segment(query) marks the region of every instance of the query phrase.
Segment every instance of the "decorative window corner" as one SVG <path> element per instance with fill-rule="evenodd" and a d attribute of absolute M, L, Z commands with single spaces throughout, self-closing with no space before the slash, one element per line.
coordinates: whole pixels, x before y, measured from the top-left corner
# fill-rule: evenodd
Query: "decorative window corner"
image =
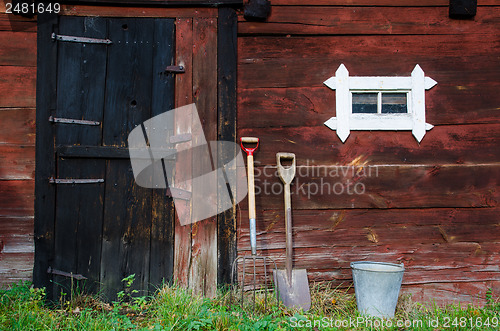
<path fill-rule="evenodd" d="M 349 135 L 351 130 L 411 130 L 418 143 L 422 140 L 427 130 L 431 130 L 434 126 L 425 122 L 425 90 L 430 89 L 438 83 L 431 78 L 425 76 L 421 67 L 417 64 L 409 77 L 350 77 L 347 69 L 342 63 L 337 70 L 335 75 L 324 82 L 326 86 L 336 91 L 336 107 L 337 117 L 332 117 L 323 124 L 336 131 L 341 141 L 345 142 Z"/>

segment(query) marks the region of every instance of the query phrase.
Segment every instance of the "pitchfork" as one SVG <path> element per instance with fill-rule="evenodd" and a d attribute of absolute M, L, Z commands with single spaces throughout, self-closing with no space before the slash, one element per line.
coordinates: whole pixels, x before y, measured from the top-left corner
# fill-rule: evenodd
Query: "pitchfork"
<path fill-rule="evenodd" d="M 265 297 L 264 306 L 267 310 L 268 275 L 267 267 L 268 263 L 274 265 L 274 269 L 277 269 L 275 261 L 271 258 L 263 256 L 258 256 L 256 252 L 256 220 L 255 199 L 254 166 L 253 155 L 259 144 L 259 139 L 254 137 L 242 137 L 240 140 L 242 149 L 247 153 L 247 168 L 248 190 L 248 197 L 249 219 L 250 224 L 249 228 L 250 237 L 251 255 L 239 256 L 234 260 L 232 268 L 232 279 L 234 283 L 238 280 L 235 278 L 238 261 L 242 261 L 242 281 L 240 285 L 241 289 L 241 305 L 244 306 L 243 301 L 244 295 L 246 268 L 247 261 L 248 259 L 253 266 L 253 309 L 255 310 L 257 283 L 256 261 L 261 259 L 264 267 Z M 256 147 L 245 147 L 244 144 L 256 144 Z M 278 293 L 276 293 L 276 297 L 278 300 Z M 232 293 L 231 295 L 231 302 L 232 300 Z"/>

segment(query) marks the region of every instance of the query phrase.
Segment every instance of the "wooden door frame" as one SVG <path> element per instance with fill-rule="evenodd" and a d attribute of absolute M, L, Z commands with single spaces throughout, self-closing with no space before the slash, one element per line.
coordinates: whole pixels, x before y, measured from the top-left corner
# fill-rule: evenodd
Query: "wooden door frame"
<path fill-rule="evenodd" d="M 35 224 L 34 228 L 35 254 L 33 281 L 36 287 L 49 287 L 51 277 L 47 272 L 54 258 L 55 185 L 49 184 L 49 178 L 54 176 L 55 162 L 54 154 L 53 127 L 47 119 L 56 108 L 57 64 L 57 44 L 51 40 L 52 33 L 57 32 L 58 14 L 40 14 L 38 18 L 37 41 L 37 72 L 36 147 L 35 194 Z M 201 7 L 214 4 L 209 1 L 177 1 L 177 3 L 196 5 L 200 7 L 115 7 L 97 6 L 63 5 L 60 15 L 122 17 L 137 17 L 174 18 L 178 21 L 193 19 L 214 19 L 217 33 L 215 49 L 217 56 L 216 81 L 213 85 L 216 89 L 217 126 L 215 139 L 236 142 L 236 119 L 237 15 L 233 8 L 225 6 L 214 8 Z M 237 254 L 236 239 L 236 207 L 216 216 L 216 226 L 209 231 L 216 231 L 216 242 L 212 242 L 209 248 L 216 257 L 217 265 L 211 267 L 216 269 L 216 285 L 231 284 L 231 265 Z M 184 258 L 177 256 L 174 260 L 174 277 L 182 284 L 196 289 L 196 284 L 188 284 L 203 280 L 187 276 L 183 271 L 186 266 L 192 268 L 192 246 L 188 244 L 188 248 L 181 252 Z M 200 230 L 197 225 L 194 229 L 176 226 L 175 235 L 175 247 L 180 248 L 191 242 L 193 233 Z M 181 78 L 176 80 L 175 95 L 180 96 L 186 88 Z M 215 286 L 209 284 L 210 290 L 206 293 L 206 284 L 202 286 L 201 293 L 211 295 L 215 294 Z M 130 4 L 143 4 L 147 1 L 126 1 Z M 169 1 L 148 1 L 151 3 L 174 3 Z M 242 1 L 227 1 L 231 5 Z M 176 39 L 180 40 L 177 34 L 180 30 L 176 28 Z M 216 1 L 220 4 L 225 1 Z M 107 2 L 95 0 L 100 3 Z"/>

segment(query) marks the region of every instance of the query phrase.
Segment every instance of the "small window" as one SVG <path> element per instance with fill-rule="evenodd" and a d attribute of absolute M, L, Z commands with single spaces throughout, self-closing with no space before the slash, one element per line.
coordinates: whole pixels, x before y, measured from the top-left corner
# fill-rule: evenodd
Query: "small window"
<path fill-rule="evenodd" d="M 336 91 L 336 108 L 337 116 L 326 121 L 325 125 L 335 131 L 343 143 L 348 137 L 351 130 L 411 130 L 415 138 L 420 142 L 427 130 L 434 128 L 431 124 L 425 123 L 425 90 L 429 89 L 437 84 L 433 79 L 426 77 L 420 66 L 416 65 L 410 76 L 406 77 L 350 77 L 346 68 L 342 63 L 337 70 L 335 75 L 323 83 Z"/>
<path fill-rule="evenodd" d="M 380 92 L 375 93 L 371 92 L 362 93 L 358 92 L 354 92 L 350 95 L 352 96 L 352 114 L 404 114 L 408 113 L 408 104 L 407 99 L 408 93 L 402 93 Z"/>

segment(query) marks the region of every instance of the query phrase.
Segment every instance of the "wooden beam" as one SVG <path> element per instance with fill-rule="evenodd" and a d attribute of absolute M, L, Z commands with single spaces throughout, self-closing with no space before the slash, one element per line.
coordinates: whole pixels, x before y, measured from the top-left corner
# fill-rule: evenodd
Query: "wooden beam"
<path fill-rule="evenodd" d="M 175 106 L 176 108 L 188 105 L 193 102 L 193 91 L 192 87 L 193 81 L 193 18 L 177 18 L 176 23 L 176 65 L 183 65 L 186 71 L 184 74 L 175 76 Z M 191 263 L 192 250 L 191 243 L 192 242 L 191 233 L 192 229 L 191 224 L 183 225 L 180 224 L 179 217 L 175 217 L 174 236 L 174 262 L 173 277 L 175 282 L 181 286 L 185 287 L 189 287 L 189 275 Z M 188 116 L 182 116 L 181 119 L 176 119 L 176 133 L 184 133 L 190 130 L 192 125 L 191 120 Z M 176 207 L 176 215 L 183 212 L 191 214 L 191 200 L 185 202 L 184 208 L 180 208 Z M 192 188 L 190 181 L 185 181 L 183 186 L 177 185 L 178 188 L 191 192 Z M 192 145 L 191 141 L 178 144 L 177 148 L 190 148 Z M 176 163 L 184 165 L 191 165 L 191 162 L 188 158 Z M 190 157 L 189 153 L 182 153 L 181 157 Z M 177 171 L 188 171 L 191 169 L 177 169 Z"/>
<path fill-rule="evenodd" d="M 206 141 L 215 141 L 217 137 L 217 20 L 212 18 L 194 18 L 193 25 L 193 101 L 196 105 L 203 129 Z M 197 294 L 212 297 L 216 295 L 217 275 L 217 217 L 213 216 L 193 224 L 192 237 L 192 257 L 189 278 L 190 287 Z M 199 173 L 209 168 L 211 160 L 198 160 L 193 160 L 193 173 Z M 192 192 L 193 201 L 201 201 L 205 187 L 198 187 L 199 182 L 193 182 Z M 195 131 L 192 136 L 197 136 Z"/>
<path fill-rule="evenodd" d="M 244 0 L 113 0 L 86 0 L 82 1 L 68 0 L 63 0 L 62 3 L 76 3 L 74 2 L 101 5 L 101 4 L 116 5 L 126 5 L 147 6 L 151 6 L 172 7 L 176 6 L 203 7 L 215 7 L 225 5 L 242 5 Z"/>
<path fill-rule="evenodd" d="M 237 18 L 236 13 L 233 9 L 224 7 L 219 9 L 218 20 L 218 48 L 217 52 L 218 70 L 218 133 L 217 137 L 219 141 L 231 141 L 236 142 L 237 100 L 236 92 L 237 68 Z M 218 215 L 218 240 L 217 244 L 218 254 L 218 272 L 217 279 L 218 285 L 231 284 L 231 270 L 232 264 L 237 255 L 236 236 L 236 203 L 232 208 Z M 224 159 L 233 159 L 237 155 L 235 150 L 234 154 Z M 217 167 L 222 166 L 219 159 Z M 227 190 L 226 186 L 219 189 Z"/>
<path fill-rule="evenodd" d="M 436 6 L 447 7 L 449 4 L 449 0 L 422 0 L 418 1 L 410 0 L 272 0 L 272 6 L 302 6 L 306 5 L 319 6 L 380 6 L 403 7 L 419 7 Z M 499 3 L 495 0 L 478 0 L 478 6 L 493 6 Z"/>
<path fill-rule="evenodd" d="M 297 174 L 291 187 L 293 198 L 294 209 L 336 209 L 371 208 L 380 209 L 403 208 L 443 208 L 447 207 L 462 208 L 484 208 L 495 207 L 500 199 L 500 192 L 494 189 L 500 179 L 500 166 L 498 162 L 477 165 L 451 164 L 437 166 L 433 165 L 400 164 L 386 165 L 371 165 L 353 160 L 351 165 L 311 166 L 297 166 Z M 283 207 L 283 189 L 279 178 L 273 175 L 276 168 L 271 166 L 255 167 L 256 193 L 256 204 L 266 209 Z M 240 204 L 242 209 L 247 208 L 247 203 L 243 200 Z M 303 163 L 305 159 L 298 159 L 297 163 Z"/>
<path fill-rule="evenodd" d="M 243 34 L 322 35 L 337 35 L 382 34 L 386 35 L 395 34 L 469 34 L 473 33 L 484 34 L 488 32 L 496 32 L 498 29 L 496 25 L 490 23 L 498 17 L 499 6 L 479 8 L 475 20 L 467 21 L 467 24 L 459 20 L 448 19 L 448 7 L 355 7 L 343 6 L 339 7 L 331 6 L 274 6 L 266 22 L 248 22 L 240 13 L 239 18 L 238 33 Z"/>
<path fill-rule="evenodd" d="M 168 18 L 181 18 L 204 17 L 217 17 L 217 8 L 166 8 L 144 7 L 137 7 L 101 6 L 69 5 L 63 5 L 61 9 L 62 15 L 83 16 L 121 17 L 154 17 L 159 18 L 163 17 Z"/>
<path fill-rule="evenodd" d="M 54 298 L 50 281 L 51 277 L 46 272 L 54 256 L 54 230 L 55 208 L 55 186 L 49 183 L 48 179 L 54 175 L 55 167 L 54 153 L 53 130 L 52 124 L 47 119 L 55 109 L 56 100 L 57 70 L 57 43 L 52 42 L 51 35 L 57 28 L 58 19 L 56 14 L 39 14 L 38 19 L 37 56 L 37 84 L 36 89 L 37 93 L 36 106 L 36 159 L 46 161 L 37 165 L 35 171 L 35 221 L 34 230 L 35 252 L 35 260 L 33 274 L 33 283 L 35 287 L 46 287 L 48 299 Z"/>

